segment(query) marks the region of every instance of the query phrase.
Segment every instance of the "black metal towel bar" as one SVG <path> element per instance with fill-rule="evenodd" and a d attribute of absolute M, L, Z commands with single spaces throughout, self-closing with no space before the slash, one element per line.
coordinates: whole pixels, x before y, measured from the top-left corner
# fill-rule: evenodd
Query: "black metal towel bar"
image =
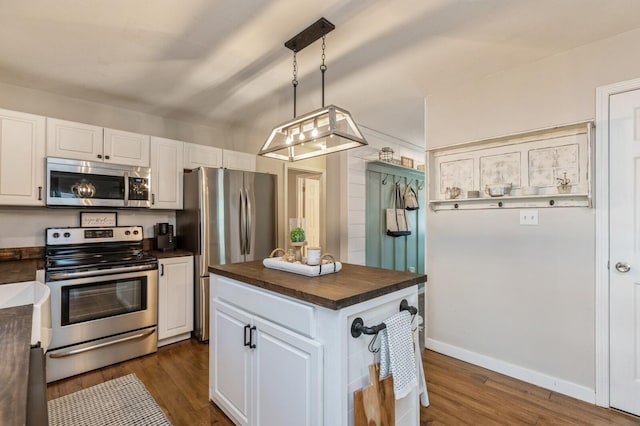
<path fill-rule="evenodd" d="M 352 322 L 351 329 L 351 333 L 352 337 L 357 338 L 363 334 L 370 335 L 374 335 L 378 333 L 382 330 L 386 328 L 386 323 L 381 323 L 371 327 L 365 327 L 362 318 L 358 317 Z M 409 311 L 412 315 L 416 315 L 418 311 L 417 308 L 409 305 L 406 299 L 403 299 L 400 304 L 399 311 Z"/>

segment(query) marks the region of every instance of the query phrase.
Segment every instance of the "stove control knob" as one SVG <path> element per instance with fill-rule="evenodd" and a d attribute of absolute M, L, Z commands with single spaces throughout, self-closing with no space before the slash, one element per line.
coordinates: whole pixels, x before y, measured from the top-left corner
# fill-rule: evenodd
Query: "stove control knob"
<path fill-rule="evenodd" d="M 131 231 L 127 231 L 129 230 L 125 231 L 125 235 L 127 235 L 127 236 L 131 234 Z"/>
<path fill-rule="evenodd" d="M 60 234 L 57 232 L 56 232 L 52 234 L 53 238 L 59 238 Z"/>
<path fill-rule="evenodd" d="M 72 235 L 68 232 L 65 232 L 63 236 L 66 238 L 68 238 Z"/>
<path fill-rule="evenodd" d="M 138 230 L 134 230 L 133 233 L 134 235 L 138 235 L 139 233 L 139 231 Z"/>

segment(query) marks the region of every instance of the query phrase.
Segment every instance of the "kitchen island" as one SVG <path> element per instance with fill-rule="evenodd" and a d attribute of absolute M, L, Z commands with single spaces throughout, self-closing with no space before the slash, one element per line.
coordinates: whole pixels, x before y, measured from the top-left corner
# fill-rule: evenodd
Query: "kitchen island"
<path fill-rule="evenodd" d="M 344 264 L 340 273 L 311 277 L 265 268 L 261 260 L 210 267 L 211 279 L 211 332 L 209 397 L 238 424 L 319 425 L 353 425 L 353 392 L 369 384 L 368 365 L 374 362 L 374 354 L 367 349 L 373 336 L 351 337 L 351 325 L 356 318 L 361 318 L 366 326 L 376 325 L 398 312 L 401 300 L 406 299 L 411 306 L 418 306 L 418 284 L 427 281 L 426 275 L 348 264 Z M 418 388 L 396 403 L 396 424 L 419 425 Z"/>

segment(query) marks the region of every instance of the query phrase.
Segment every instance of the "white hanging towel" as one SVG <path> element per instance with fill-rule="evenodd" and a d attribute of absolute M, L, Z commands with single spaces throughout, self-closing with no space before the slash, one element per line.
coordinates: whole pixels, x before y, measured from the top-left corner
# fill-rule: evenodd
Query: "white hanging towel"
<path fill-rule="evenodd" d="M 393 376 L 394 391 L 396 401 L 402 398 L 410 393 L 412 389 L 418 385 L 418 380 L 415 359 L 415 355 L 413 343 L 413 334 L 411 328 L 411 314 L 407 311 L 401 311 L 384 321 L 387 327 L 380 332 L 380 380 L 390 374 Z"/>

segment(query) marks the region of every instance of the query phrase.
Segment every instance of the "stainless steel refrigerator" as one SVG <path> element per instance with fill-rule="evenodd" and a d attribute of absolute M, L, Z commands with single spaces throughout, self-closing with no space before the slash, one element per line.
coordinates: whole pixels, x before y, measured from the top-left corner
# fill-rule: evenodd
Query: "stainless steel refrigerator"
<path fill-rule="evenodd" d="M 179 247 L 194 252 L 195 313 L 194 334 L 200 341 L 209 340 L 209 266 L 214 265 L 255 260 L 267 257 L 276 246 L 277 241 L 276 194 L 276 175 L 224 169 L 198 168 L 184 174 L 184 199 L 183 210 L 176 212 L 176 232 Z"/>

